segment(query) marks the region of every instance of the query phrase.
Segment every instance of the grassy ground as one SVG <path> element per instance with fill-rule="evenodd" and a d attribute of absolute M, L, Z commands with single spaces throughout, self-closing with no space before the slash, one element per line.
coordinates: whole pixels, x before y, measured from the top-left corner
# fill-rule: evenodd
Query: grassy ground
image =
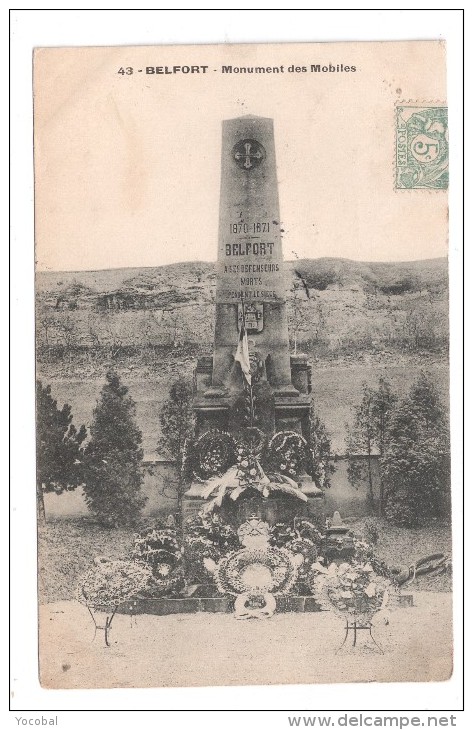
<path fill-rule="evenodd" d="M 90 564 L 96 556 L 106 556 L 110 558 L 125 556 L 129 553 L 133 542 L 134 531 L 130 529 L 104 529 L 86 519 L 48 521 L 46 526 L 40 529 L 38 543 L 39 569 L 39 599 L 41 603 L 73 599 L 78 577 Z M 389 565 L 404 563 L 408 565 L 419 558 L 435 552 L 443 552 L 450 553 L 451 547 L 449 525 L 439 524 L 413 530 L 407 530 L 374 520 L 379 532 L 379 538 L 376 548 L 377 555 Z M 438 576 L 419 576 L 411 586 L 417 590 L 428 591 L 451 591 L 450 573 L 445 573 Z M 349 526 L 362 537 L 365 521 L 361 520 Z"/>
<path fill-rule="evenodd" d="M 133 539 L 134 532 L 128 528 L 116 529 L 104 529 L 83 518 L 81 519 L 60 520 L 48 522 L 46 526 L 39 529 L 38 540 L 38 555 L 39 569 L 38 590 L 40 603 L 62 600 L 73 599 L 78 577 L 87 569 L 96 556 L 105 556 L 111 558 L 126 556 L 130 551 Z"/>
<path fill-rule="evenodd" d="M 378 540 L 375 545 L 375 551 L 378 557 L 390 566 L 405 564 L 410 565 L 421 558 L 436 553 L 442 552 L 451 556 L 451 528 L 449 523 L 441 522 L 435 522 L 428 527 L 412 529 L 401 528 L 373 517 L 368 520 L 360 520 L 350 524 L 350 528 L 361 537 L 369 540 L 366 530 L 367 522 L 375 526 L 379 534 Z M 417 577 L 413 583 L 409 584 L 411 588 L 421 591 L 451 591 L 451 571 L 449 570 L 436 576 L 422 575 Z"/>

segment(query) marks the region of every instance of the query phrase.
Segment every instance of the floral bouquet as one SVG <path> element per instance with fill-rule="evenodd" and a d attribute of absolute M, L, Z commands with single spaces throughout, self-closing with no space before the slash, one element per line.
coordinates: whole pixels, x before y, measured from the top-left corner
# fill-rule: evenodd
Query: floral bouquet
<path fill-rule="evenodd" d="M 197 539 L 205 541 L 215 547 L 223 554 L 238 547 L 239 541 L 236 531 L 228 524 L 224 521 L 218 513 L 202 513 L 202 512 L 186 520 L 185 526 L 185 539 L 187 543 Z"/>
<path fill-rule="evenodd" d="M 96 558 L 93 566 L 86 571 L 79 579 L 76 594 L 78 600 L 93 609 L 106 611 L 115 609 L 122 603 L 135 595 L 141 590 L 147 586 L 152 577 L 150 567 L 128 560 L 109 560 L 105 558 Z"/>
<path fill-rule="evenodd" d="M 295 555 L 301 556 L 302 561 L 299 570 L 296 585 L 298 593 L 302 595 L 307 595 L 311 593 L 311 585 L 313 580 L 314 572 L 313 566 L 319 561 L 319 551 L 317 546 L 309 538 L 298 538 L 286 543 L 286 549 Z"/>
<path fill-rule="evenodd" d="M 292 524 L 276 523 L 271 529 L 270 544 L 277 547 L 284 547 L 294 554 L 302 556 L 302 563 L 300 567 L 296 584 L 296 588 L 300 594 L 310 594 L 313 580 L 313 566 L 320 560 L 323 547 L 323 536 L 311 522 L 298 518 Z"/>
<path fill-rule="evenodd" d="M 238 435 L 238 452 L 239 454 L 243 453 L 243 450 L 250 450 L 255 457 L 260 460 L 266 446 L 266 436 L 262 430 L 254 426 L 252 427 L 246 427 L 241 430 Z"/>
<path fill-rule="evenodd" d="M 200 538 L 195 538 L 188 542 L 186 540 L 185 551 L 186 574 L 189 584 L 208 584 L 212 582 L 212 578 L 211 574 L 206 567 L 206 561 L 211 560 L 217 563 L 222 556 L 221 552 L 208 539 L 202 537 Z"/>
<path fill-rule="evenodd" d="M 393 589 L 392 579 L 377 574 L 369 562 L 355 564 L 343 563 L 339 565 L 333 563 L 327 568 L 317 562 L 314 568 L 315 576 L 312 589 L 323 607 L 334 611 L 348 620 L 355 621 L 361 625 L 369 625 L 375 613 L 387 608 L 390 594 Z"/>
<path fill-rule="evenodd" d="M 257 456 L 249 446 L 239 446 L 237 454 L 237 470 L 236 475 L 241 487 L 246 487 L 256 485 L 258 485 L 265 476 Z"/>

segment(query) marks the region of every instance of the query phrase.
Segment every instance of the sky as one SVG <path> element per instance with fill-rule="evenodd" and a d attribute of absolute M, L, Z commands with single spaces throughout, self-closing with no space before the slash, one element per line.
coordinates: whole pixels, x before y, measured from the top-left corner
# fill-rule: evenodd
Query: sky
<path fill-rule="evenodd" d="M 284 258 L 341 257 L 365 261 L 403 261 L 438 257 L 447 255 L 447 191 L 395 190 L 395 105 L 409 100 L 409 104 L 445 103 L 445 49 L 439 41 L 416 42 L 138 47 L 38 49 L 35 56 L 35 165 L 36 257 L 38 270 L 82 270 L 154 266 L 190 260 L 215 261 L 217 253 L 222 120 L 248 114 L 272 117 L 274 124 Z M 325 73 L 309 71 L 312 64 L 355 67 L 356 71 Z M 271 68 L 267 73 L 223 73 L 223 66 Z M 173 66 L 198 66 L 199 73 L 170 72 Z M 155 73 L 146 73 L 146 67 L 154 67 Z"/>

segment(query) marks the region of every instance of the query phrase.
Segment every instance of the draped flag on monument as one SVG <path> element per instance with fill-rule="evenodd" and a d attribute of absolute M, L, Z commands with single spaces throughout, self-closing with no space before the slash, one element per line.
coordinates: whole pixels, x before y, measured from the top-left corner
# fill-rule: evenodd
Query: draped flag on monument
<path fill-rule="evenodd" d="M 239 340 L 235 357 L 235 361 L 240 363 L 243 374 L 248 384 L 251 384 L 251 380 L 250 363 L 248 345 L 248 339 L 244 321 L 243 321 L 240 328 Z"/>

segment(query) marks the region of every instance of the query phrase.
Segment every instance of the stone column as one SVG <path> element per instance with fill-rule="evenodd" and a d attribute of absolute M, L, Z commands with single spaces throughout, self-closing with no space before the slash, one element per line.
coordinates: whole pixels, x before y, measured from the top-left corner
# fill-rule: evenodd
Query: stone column
<path fill-rule="evenodd" d="M 215 331 L 212 385 L 214 389 L 235 387 L 234 358 L 237 344 L 242 303 L 247 313 L 247 328 L 252 347 L 267 361 L 267 377 L 275 392 L 296 397 L 297 393 L 291 382 L 291 372 L 281 238 L 273 120 L 250 115 L 223 122 L 222 153 Z"/>

